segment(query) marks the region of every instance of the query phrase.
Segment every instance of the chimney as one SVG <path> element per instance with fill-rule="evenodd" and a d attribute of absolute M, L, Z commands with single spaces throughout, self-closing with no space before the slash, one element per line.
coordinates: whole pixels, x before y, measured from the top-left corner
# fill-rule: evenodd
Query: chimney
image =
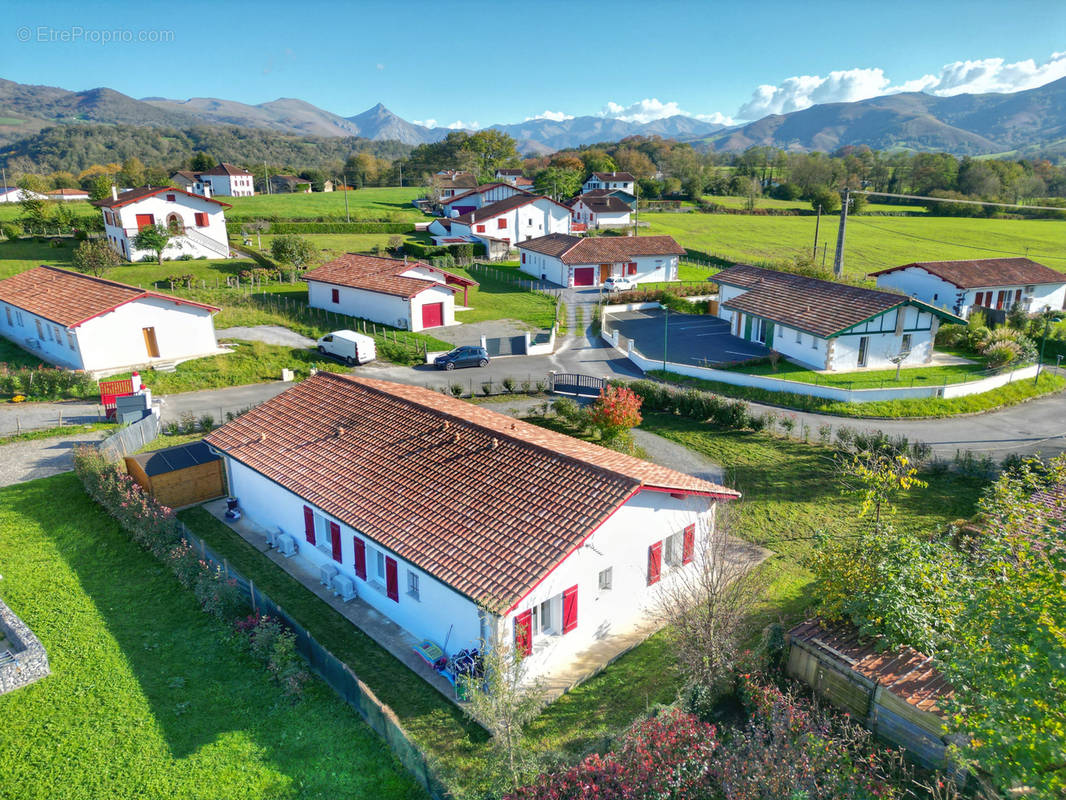
<path fill-rule="evenodd" d="M 113 201 L 117 201 L 118 197 L 118 193 L 117 188 L 114 184 L 112 184 L 111 191 L 111 196 Z"/>

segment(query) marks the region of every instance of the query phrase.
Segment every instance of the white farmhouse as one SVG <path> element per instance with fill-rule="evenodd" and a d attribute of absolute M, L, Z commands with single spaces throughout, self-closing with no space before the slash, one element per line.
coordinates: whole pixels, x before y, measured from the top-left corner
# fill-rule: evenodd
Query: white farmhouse
<path fill-rule="evenodd" d="M 46 192 L 47 199 L 63 202 L 87 201 L 91 198 L 88 192 L 80 189 L 68 188 L 63 188 Z"/>
<path fill-rule="evenodd" d="M 284 532 L 298 539 L 297 559 L 314 572 L 326 566 L 355 582 L 357 598 L 400 626 L 414 645 L 427 638 L 448 646 L 448 653 L 494 641 L 497 632 L 523 651 L 532 677 L 571 664 L 593 647 L 647 619 L 657 605 L 660 590 L 696 566 L 701 536 L 715 524 L 716 503 L 740 497 L 733 490 L 418 387 L 321 372 L 207 435 L 206 442 L 224 457 L 229 487 L 246 517 L 265 528 Z"/>
<path fill-rule="evenodd" d="M 598 190 L 619 190 L 635 197 L 635 178 L 630 172 L 593 172 L 582 186 L 582 193 Z"/>
<path fill-rule="evenodd" d="M 941 320 L 955 323 L 963 321 L 954 315 L 922 301 L 899 294 L 868 289 L 745 265 L 739 264 L 713 275 L 720 288 L 718 317 L 730 322 L 733 335 L 752 341 L 758 341 L 795 361 L 815 369 L 846 371 L 864 368 L 890 368 L 896 365 L 889 359 L 905 353 L 904 366 L 929 363 L 933 355 L 935 335 Z"/>
<path fill-rule="evenodd" d="M 202 171 L 179 170 L 171 175 L 171 182 L 186 191 L 208 197 L 217 196 L 254 196 L 254 179 L 251 172 L 221 161 L 216 167 Z"/>
<path fill-rule="evenodd" d="M 531 193 L 505 182 L 494 182 L 481 185 L 469 191 L 454 195 L 440 203 L 444 213 L 447 217 L 457 217 L 496 202 L 510 198 L 518 195 L 531 196 Z"/>
<path fill-rule="evenodd" d="M 686 252 L 671 236 L 603 236 L 587 238 L 563 234 L 554 234 L 519 243 L 520 270 L 544 280 L 568 287 L 600 287 L 608 277 L 627 277 L 638 283 L 677 280 L 678 258 Z"/>
<path fill-rule="evenodd" d="M 213 259 L 230 257 L 224 210 L 229 205 L 215 199 L 201 196 L 175 187 L 139 188 L 119 193 L 113 187 L 111 199 L 93 201 L 103 212 L 105 234 L 112 248 L 129 262 L 155 258 L 155 252 L 135 249 L 132 240 L 141 229 L 155 225 L 165 226 L 173 233 L 163 256 L 164 260 L 172 260 L 186 254 Z"/>
<path fill-rule="evenodd" d="M 303 279 L 308 282 L 309 306 L 413 331 L 455 324 L 455 293 L 459 286 L 463 288 L 465 305 L 468 287 L 478 285 L 473 280 L 447 272 L 420 261 L 409 261 L 348 253 L 306 273 Z"/>
<path fill-rule="evenodd" d="M 477 178 L 473 173 L 455 170 L 445 170 L 437 173 L 432 177 L 431 184 L 437 200 L 442 201 L 459 194 L 463 194 L 478 186 Z"/>
<path fill-rule="evenodd" d="M 624 227 L 631 224 L 631 206 L 621 198 L 609 195 L 581 195 L 571 201 L 572 221 L 590 228 Z"/>
<path fill-rule="evenodd" d="M 544 196 L 521 193 L 451 219 L 450 236 L 464 238 L 468 241 L 481 241 L 485 246 L 488 257 L 493 260 L 505 257 L 514 244 L 554 233 L 567 234 L 570 229 L 570 208 Z"/>
<path fill-rule="evenodd" d="M 22 189 L 16 186 L 5 186 L 0 188 L 0 203 L 18 203 L 25 197 L 44 200 L 49 199 L 47 195 Z"/>
<path fill-rule="evenodd" d="M 993 258 L 961 261 L 915 262 L 872 273 L 879 286 L 896 289 L 933 305 L 949 309 L 959 316 L 967 318 L 974 309 L 991 309 L 1008 311 L 1019 303 L 1029 313 L 1050 309 L 1061 310 L 1066 302 L 1066 276 L 1027 258 Z"/>
<path fill-rule="evenodd" d="M 0 281 L 0 335 L 37 354 L 41 359 L 60 366 L 106 374 L 166 362 L 172 363 L 225 352 L 218 347 L 212 319 L 218 308 L 92 276 L 48 266 L 39 266 Z"/>

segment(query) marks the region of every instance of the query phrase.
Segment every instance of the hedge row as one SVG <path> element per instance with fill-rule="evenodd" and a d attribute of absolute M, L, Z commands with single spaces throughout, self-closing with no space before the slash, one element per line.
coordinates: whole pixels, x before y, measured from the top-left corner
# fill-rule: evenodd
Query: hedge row
<path fill-rule="evenodd" d="M 407 254 L 420 259 L 425 259 L 440 256 L 450 255 L 457 260 L 471 259 L 485 255 L 485 247 L 481 242 L 444 246 L 429 245 L 421 242 L 409 241 L 404 244 L 404 249 Z"/>
<path fill-rule="evenodd" d="M 649 380 L 629 381 L 611 381 L 612 385 L 625 386 L 643 399 L 642 407 L 646 410 L 672 413 L 702 421 L 709 421 L 723 428 L 739 430 L 762 430 L 768 422 L 763 415 L 753 415 L 747 402 L 730 399 L 701 390 L 680 388 Z"/>
<path fill-rule="evenodd" d="M 395 222 L 271 222 L 269 229 L 265 232 L 271 234 L 407 234 L 413 231 L 412 223 Z M 233 235 L 241 235 L 244 223 L 230 220 L 227 224 L 227 232 Z"/>

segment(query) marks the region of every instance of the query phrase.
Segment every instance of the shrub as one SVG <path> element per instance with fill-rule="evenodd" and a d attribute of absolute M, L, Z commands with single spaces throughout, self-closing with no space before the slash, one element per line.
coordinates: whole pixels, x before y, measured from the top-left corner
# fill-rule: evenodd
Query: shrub
<path fill-rule="evenodd" d="M 464 391 L 464 386 L 460 383 L 452 383 L 449 387 L 450 392 L 453 396 L 457 398 L 461 397 Z"/>
<path fill-rule="evenodd" d="M 183 433 L 193 433 L 196 429 L 196 417 L 190 412 L 183 412 L 180 417 L 181 428 Z"/>
<path fill-rule="evenodd" d="M 21 395 L 34 400 L 43 399 L 78 398 L 90 397 L 98 393 L 98 385 L 87 373 L 41 366 L 37 368 L 12 368 L 0 363 L 0 395 Z"/>
<path fill-rule="evenodd" d="M 967 330 L 967 326 L 962 324 L 947 324 L 940 327 L 937 332 L 935 339 L 935 345 L 943 347 L 954 347 L 965 341 Z"/>
<path fill-rule="evenodd" d="M 208 433 L 215 428 L 215 418 L 210 414 L 205 414 L 199 417 L 199 424 L 200 428 L 204 433 Z"/>
<path fill-rule="evenodd" d="M 507 393 L 513 393 L 516 387 L 516 383 L 514 379 L 510 377 L 505 377 L 501 382 L 503 390 Z"/>
<path fill-rule="evenodd" d="M 1001 341 L 990 345 L 984 349 L 983 353 L 988 360 L 988 364 L 989 368 L 996 369 L 1003 368 L 1017 361 L 1021 353 L 1021 349 L 1017 343 L 1009 341 Z"/>
<path fill-rule="evenodd" d="M 629 388 L 611 385 L 602 390 L 599 396 L 589 409 L 588 416 L 589 423 L 599 430 L 604 440 L 611 440 L 639 425 L 642 420 L 640 409 L 643 399 Z"/>
<path fill-rule="evenodd" d="M 561 397 L 554 400 L 552 404 L 552 410 L 560 419 L 572 424 L 576 422 L 581 413 L 581 409 L 577 402 L 570 398 L 565 397 Z"/>
<path fill-rule="evenodd" d="M 88 231 L 82 229 L 74 230 L 73 238 L 78 242 L 83 242 L 88 240 L 89 236 Z"/>
<path fill-rule="evenodd" d="M 3 225 L 2 230 L 4 237 L 11 241 L 15 241 L 19 239 L 23 232 L 22 227 L 15 223 L 10 223 Z"/>

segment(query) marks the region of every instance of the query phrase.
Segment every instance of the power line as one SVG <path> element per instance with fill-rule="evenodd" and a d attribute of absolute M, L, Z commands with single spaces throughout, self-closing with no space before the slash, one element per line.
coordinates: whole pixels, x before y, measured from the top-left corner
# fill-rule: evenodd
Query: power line
<path fill-rule="evenodd" d="M 974 200 L 924 196 L 860 190 L 855 190 L 854 194 L 863 194 L 869 196 L 887 197 L 901 199 L 907 199 L 931 201 L 945 203 L 959 203 L 983 206 L 989 206 L 1015 208 L 1030 210 L 1041 210 L 1056 211 L 1066 213 L 1066 207 L 1055 207 L 1028 205 L 987 201 L 978 201 Z"/>
<path fill-rule="evenodd" d="M 954 246 L 964 249 L 976 250 L 995 253 L 1029 257 L 1030 255 L 1045 259 L 1066 260 L 1066 257 L 1047 254 L 1033 253 L 1021 253 L 1014 251 L 1008 251 L 949 241 L 940 240 L 909 233 L 887 229 L 850 215 L 849 220 L 852 224 L 858 224 L 870 227 L 881 232 L 935 243 Z"/>

